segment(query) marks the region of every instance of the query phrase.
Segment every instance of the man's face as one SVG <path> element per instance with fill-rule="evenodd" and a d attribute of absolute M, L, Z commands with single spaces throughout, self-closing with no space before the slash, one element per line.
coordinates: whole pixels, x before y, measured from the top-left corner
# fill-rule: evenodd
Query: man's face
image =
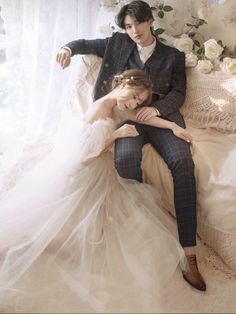
<path fill-rule="evenodd" d="M 137 44 L 144 47 L 145 46 L 150 45 L 153 40 L 153 36 L 151 32 L 151 27 L 153 22 L 150 18 L 148 21 L 143 22 L 139 22 L 134 18 L 128 15 L 124 18 L 125 29 L 130 38 Z"/>

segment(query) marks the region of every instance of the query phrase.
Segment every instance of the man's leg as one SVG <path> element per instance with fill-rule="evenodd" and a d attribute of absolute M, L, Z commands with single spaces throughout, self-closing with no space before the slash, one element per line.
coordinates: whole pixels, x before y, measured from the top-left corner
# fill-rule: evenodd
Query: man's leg
<path fill-rule="evenodd" d="M 150 142 L 154 147 L 158 151 L 165 161 L 172 174 L 174 187 L 174 199 L 180 244 L 184 247 L 191 247 L 196 245 L 196 227 L 197 223 L 196 212 L 196 188 L 194 172 L 194 165 L 191 154 L 189 144 L 175 136 L 172 131 L 166 129 L 162 129 L 150 127 L 147 127 L 146 130 L 149 136 Z"/>
<path fill-rule="evenodd" d="M 179 238 L 179 241 L 184 249 L 188 261 L 189 269 L 188 271 L 183 272 L 184 279 L 194 287 L 202 291 L 206 291 L 206 285 L 197 267 L 196 255 L 193 254 L 192 247 L 196 245 L 196 232 L 197 226 L 196 203 L 196 187 L 194 171 L 194 165 L 191 154 L 189 144 L 175 136 L 170 130 L 155 128 L 148 126 L 144 128 L 149 136 L 150 142 L 163 158 L 167 164 L 172 174 L 174 186 L 174 199 Z"/>
<path fill-rule="evenodd" d="M 147 136 L 144 130 L 142 125 L 136 123 L 131 121 L 125 122 L 129 124 L 135 125 L 139 135 L 135 137 L 121 138 L 115 141 L 115 166 L 118 173 L 122 178 L 132 179 L 137 181 L 142 182 L 142 171 L 141 167 L 142 155 L 142 148 L 145 143 L 147 143 Z"/>

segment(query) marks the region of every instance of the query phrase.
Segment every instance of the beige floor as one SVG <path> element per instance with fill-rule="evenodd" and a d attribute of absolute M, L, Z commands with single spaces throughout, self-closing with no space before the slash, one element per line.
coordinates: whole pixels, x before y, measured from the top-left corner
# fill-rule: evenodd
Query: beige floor
<path fill-rule="evenodd" d="M 207 292 L 201 292 L 194 289 L 181 280 L 181 275 L 179 272 L 175 274 L 175 283 L 176 288 L 171 297 L 170 295 L 162 312 L 169 313 L 236 313 L 236 277 L 233 273 L 214 252 L 213 250 L 202 244 L 202 242 L 198 241 L 198 265 L 207 283 Z"/>

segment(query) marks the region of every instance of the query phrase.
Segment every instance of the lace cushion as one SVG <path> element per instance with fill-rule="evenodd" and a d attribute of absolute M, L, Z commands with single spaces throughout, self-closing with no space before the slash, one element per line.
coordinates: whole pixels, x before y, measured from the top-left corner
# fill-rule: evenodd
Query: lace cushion
<path fill-rule="evenodd" d="M 187 76 L 188 80 L 187 93 L 185 102 L 181 109 L 181 112 L 185 118 L 186 122 L 190 121 L 198 128 L 214 128 L 219 131 L 223 132 L 232 133 L 236 133 L 236 75 L 230 75 L 219 71 L 215 71 L 210 74 L 204 74 L 194 69 L 188 69 Z"/>

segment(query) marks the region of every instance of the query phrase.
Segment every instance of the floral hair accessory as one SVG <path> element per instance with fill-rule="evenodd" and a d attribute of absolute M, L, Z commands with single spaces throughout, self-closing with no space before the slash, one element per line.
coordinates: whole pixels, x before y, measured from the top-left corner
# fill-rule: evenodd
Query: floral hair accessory
<path fill-rule="evenodd" d="M 115 75 L 114 78 L 116 82 L 122 82 L 124 80 L 124 76 L 121 74 L 119 75 Z"/>

